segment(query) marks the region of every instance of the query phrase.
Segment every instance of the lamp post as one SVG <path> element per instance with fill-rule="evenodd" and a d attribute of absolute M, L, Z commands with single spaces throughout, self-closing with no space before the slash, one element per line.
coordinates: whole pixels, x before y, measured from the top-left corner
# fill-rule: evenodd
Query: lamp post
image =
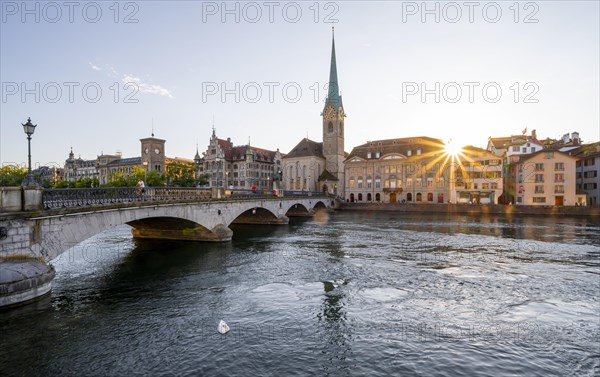
<path fill-rule="evenodd" d="M 28 123 L 22 124 L 25 134 L 26 132 L 28 143 L 28 172 L 25 178 L 22 183 L 22 186 L 36 186 L 38 185 L 32 173 L 31 164 L 31 137 L 34 133 L 36 125 L 32 125 L 30 117 L 27 122 Z"/>
<path fill-rule="evenodd" d="M 148 165 L 148 161 L 146 160 L 141 164 L 143 164 L 145 172 L 145 178 L 144 180 L 146 183 L 147 179 L 147 175 Z"/>

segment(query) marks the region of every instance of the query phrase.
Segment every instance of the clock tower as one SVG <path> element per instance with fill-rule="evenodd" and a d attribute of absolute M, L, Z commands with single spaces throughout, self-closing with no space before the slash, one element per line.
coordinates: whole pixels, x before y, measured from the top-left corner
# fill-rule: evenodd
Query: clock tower
<path fill-rule="evenodd" d="M 331 174 L 322 173 L 321 181 L 328 176 L 330 181 L 335 177 L 338 182 L 333 182 L 334 190 L 329 190 L 344 194 L 344 161 L 345 157 L 344 148 L 344 125 L 345 113 L 339 89 L 337 74 L 337 70 L 335 48 L 335 40 L 333 34 L 332 39 L 332 47 L 328 93 L 322 114 L 323 122 L 323 156 L 325 157 L 326 171 Z M 333 183 L 329 181 L 329 186 Z"/>
<path fill-rule="evenodd" d="M 141 159 L 142 167 L 149 172 L 152 171 L 156 171 L 162 174 L 165 170 L 165 140 L 156 138 L 152 132 L 152 137 L 140 139 L 141 145 Z"/>

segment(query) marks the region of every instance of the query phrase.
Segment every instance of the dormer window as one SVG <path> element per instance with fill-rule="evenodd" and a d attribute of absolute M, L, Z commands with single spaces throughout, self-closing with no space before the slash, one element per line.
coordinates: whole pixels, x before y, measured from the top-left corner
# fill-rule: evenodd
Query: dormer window
<path fill-rule="evenodd" d="M 412 150 L 408 150 L 407 152 L 407 156 L 410 156 L 408 157 L 412 156 Z"/>
<path fill-rule="evenodd" d="M 371 152 L 368 152 L 367 154 L 367 158 L 370 159 L 371 157 Z"/>
<path fill-rule="evenodd" d="M 376 152 L 375 156 L 376 158 L 380 158 L 380 152 Z"/>
<path fill-rule="evenodd" d="M 421 155 L 421 149 L 417 149 L 416 152 L 417 155 Z"/>

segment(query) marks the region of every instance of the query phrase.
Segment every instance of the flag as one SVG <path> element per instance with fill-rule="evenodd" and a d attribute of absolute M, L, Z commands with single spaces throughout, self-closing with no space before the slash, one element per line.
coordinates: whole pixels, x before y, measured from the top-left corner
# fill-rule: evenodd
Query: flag
<path fill-rule="evenodd" d="M 522 132 L 522 133 L 524 136 L 527 132 L 527 127 L 525 127 L 525 128 Z"/>

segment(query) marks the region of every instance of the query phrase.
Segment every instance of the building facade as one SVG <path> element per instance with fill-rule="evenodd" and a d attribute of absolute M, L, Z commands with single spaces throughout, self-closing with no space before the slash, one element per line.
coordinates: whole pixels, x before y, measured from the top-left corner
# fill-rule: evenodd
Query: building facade
<path fill-rule="evenodd" d="M 232 189 L 243 189 L 270 190 L 277 186 L 281 176 L 282 157 L 280 152 L 254 147 L 249 144 L 240 146 L 234 146 L 230 138 L 224 139 L 219 139 L 214 128 L 207 150 L 201 158 L 197 151 L 195 159 L 198 166 L 198 176 L 208 175 L 209 187 L 224 187 Z"/>
<path fill-rule="evenodd" d="M 532 154 L 520 156 L 518 160 L 513 158 L 509 168 L 511 177 L 506 181 L 515 186 L 507 188 L 514 193 L 515 204 L 520 205 L 565 206 L 583 205 L 586 196 L 576 192 L 575 180 L 576 176 L 576 158 L 558 150 L 543 150 Z"/>
<path fill-rule="evenodd" d="M 456 156 L 454 165 L 455 171 L 454 184 L 450 186 L 454 191 L 453 195 L 456 199 L 452 202 L 461 203 L 486 204 L 497 204 L 501 197 L 503 190 L 503 171 L 502 158 L 486 150 L 471 146 L 467 146 Z"/>
<path fill-rule="evenodd" d="M 65 162 L 63 170 L 63 180 L 71 182 L 74 182 L 84 178 L 95 179 L 99 179 L 99 173 L 97 167 L 97 160 L 84 160 L 80 157 L 76 159 L 72 149 L 71 150 L 68 158 Z"/>
<path fill-rule="evenodd" d="M 414 137 L 371 141 L 359 146 L 354 147 L 345 161 L 345 199 L 349 202 L 382 202 L 386 203 L 407 202 L 444 202 L 448 200 L 449 189 L 441 166 L 443 162 L 444 146 L 441 140 L 427 137 Z"/>
<path fill-rule="evenodd" d="M 99 184 L 104 185 L 110 182 L 111 178 L 114 174 L 120 173 L 127 176 L 134 172 L 134 167 L 138 167 L 143 169 L 148 172 L 152 171 L 156 171 L 161 174 L 164 173 L 166 164 L 165 149 L 166 140 L 155 138 L 153 133 L 152 137 L 140 139 L 141 153 L 141 157 L 123 158 L 121 154 L 108 155 L 104 154 L 97 157 L 96 162 L 98 172 Z"/>
<path fill-rule="evenodd" d="M 588 145 L 584 145 L 570 152 L 571 155 L 577 158 L 576 167 L 576 187 L 577 191 L 586 194 L 585 205 L 600 206 L 600 142 L 596 142 Z"/>
<path fill-rule="evenodd" d="M 335 40 L 333 37 L 328 92 L 322 114 L 322 142 L 313 141 L 306 138 L 301 140 L 283 159 L 283 181 L 285 190 L 294 190 L 327 192 L 334 195 L 343 196 L 345 191 L 344 162 L 347 156 L 344 150 L 344 136 L 345 128 L 344 121 L 346 116 L 339 90 L 335 45 Z"/>

